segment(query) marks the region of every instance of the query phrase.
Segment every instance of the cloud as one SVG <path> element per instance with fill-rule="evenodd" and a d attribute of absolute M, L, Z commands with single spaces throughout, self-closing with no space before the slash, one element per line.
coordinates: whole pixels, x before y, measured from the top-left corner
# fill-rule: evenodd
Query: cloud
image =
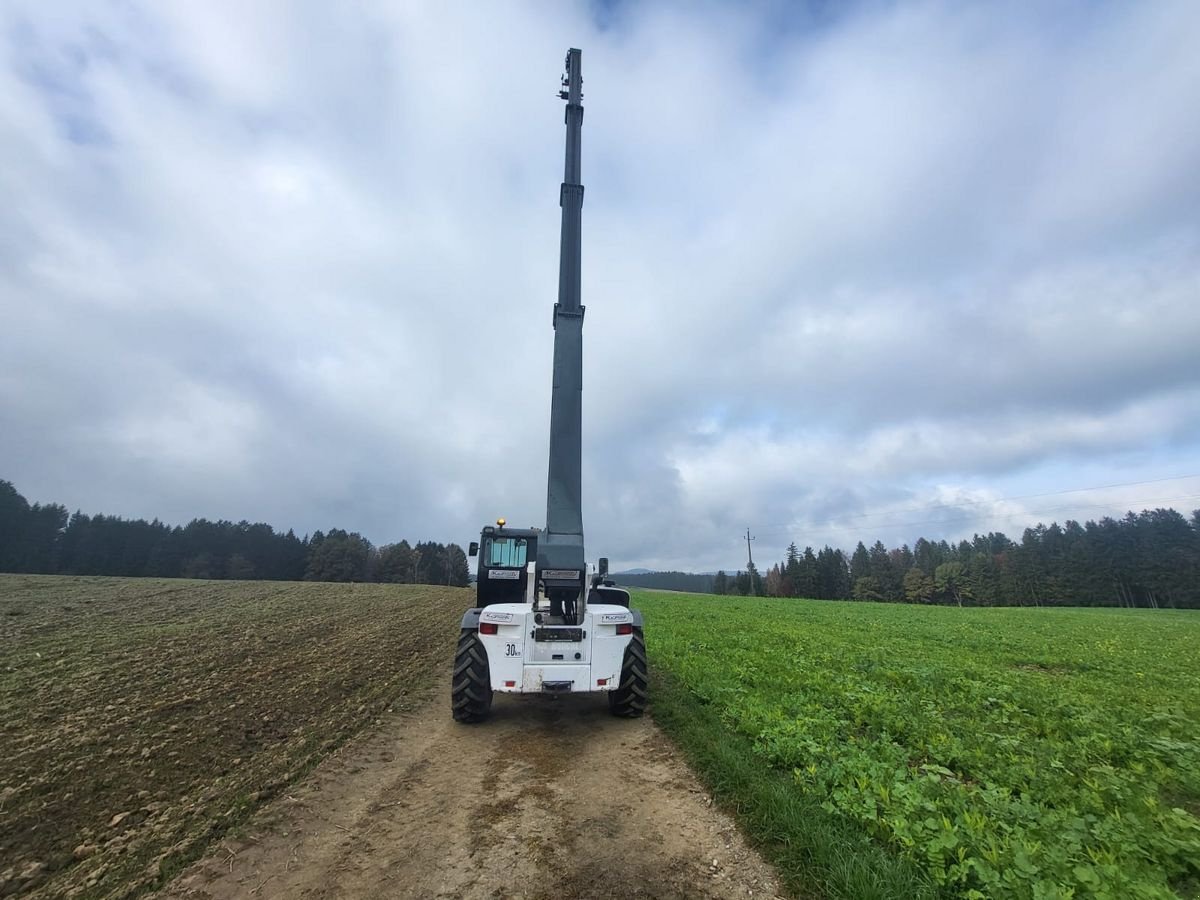
<path fill-rule="evenodd" d="M 93 510 L 182 521 L 196 515 L 264 520 L 303 532 L 338 524 L 381 542 L 425 536 L 463 541 L 494 516 L 540 525 L 545 493 L 552 304 L 556 293 L 562 122 L 555 81 L 566 47 L 584 47 L 585 520 L 591 547 L 617 564 L 709 568 L 738 564 L 738 531 L 758 528 L 767 560 L 789 543 L 902 542 L 1033 523 L 1042 506 L 1002 498 L 1192 473 L 1200 444 L 1200 301 L 1200 124 L 1192 113 L 1200 99 L 1200 17 L 1191 3 L 1007 6 L 920 3 L 850 5 L 820 14 L 786 5 L 510 6 L 371 4 L 351 12 L 314 5 L 8 5 L 0 34 L 0 190 L 0 472 L 29 496 Z M 1089 517 L 1150 496 L 1136 489 L 1065 496 Z M 1183 501 L 1197 490 L 1183 479 L 1151 493 Z"/>

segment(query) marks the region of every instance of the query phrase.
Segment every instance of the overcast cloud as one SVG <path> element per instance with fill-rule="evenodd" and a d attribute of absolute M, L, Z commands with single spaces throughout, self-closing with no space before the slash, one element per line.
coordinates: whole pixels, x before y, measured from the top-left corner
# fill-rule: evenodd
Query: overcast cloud
<path fill-rule="evenodd" d="M 730 568 L 745 558 L 739 534 L 749 525 L 761 560 L 779 559 L 787 543 L 907 542 L 1110 514 L 1148 506 L 1200 507 L 1200 5 L 1181 2 L 773 4 L 74 3 L 33 0 L 0 7 L 0 473 L 31 499 L 135 517 L 251 519 L 302 532 L 339 525 L 383 544 L 403 537 L 466 541 L 497 514 L 519 524 L 543 524 L 563 131 L 557 81 L 567 47 L 582 47 L 584 80 L 585 521 L 589 551 L 624 567 Z"/>

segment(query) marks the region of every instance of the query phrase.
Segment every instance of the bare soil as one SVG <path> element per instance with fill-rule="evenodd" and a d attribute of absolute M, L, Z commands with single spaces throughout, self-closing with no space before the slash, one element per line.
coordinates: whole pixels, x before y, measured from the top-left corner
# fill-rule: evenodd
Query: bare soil
<path fill-rule="evenodd" d="M 0 575 L 0 896 L 124 900 L 156 888 L 305 774 L 351 736 L 366 732 L 390 713 L 419 708 L 429 689 L 445 672 L 457 638 L 459 620 L 472 595 L 466 590 L 431 586 L 314 584 Z"/>
<path fill-rule="evenodd" d="M 172 900 L 221 900 L 241 897 L 264 898 L 418 897 L 423 898 L 771 898 L 783 893 L 773 871 L 744 841 L 731 820 L 719 811 L 651 719 L 615 719 L 602 696 L 497 696 L 492 718 L 482 725 L 460 725 L 450 718 L 447 683 L 432 700 L 414 712 L 387 715 L 375 730 L 346 745 L 250 821 L 240 840 L 227 840 L 161 892 Z"/>

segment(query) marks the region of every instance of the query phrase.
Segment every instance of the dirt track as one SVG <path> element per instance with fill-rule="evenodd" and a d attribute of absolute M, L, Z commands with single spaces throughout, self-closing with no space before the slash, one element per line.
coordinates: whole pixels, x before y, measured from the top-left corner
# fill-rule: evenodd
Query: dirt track
<path fill-rule="evenodd" d="M 485 725 L 465 726 L 452 722 L 445 688 L 416 714 L 389 716 L 375 732 L 347 746 L 249 824 L 242 840 L 224 843 L 216 853 L 188 869 L 162 893 L 169 898 L 327 898 L 344 897 L 485 898 L 737 898 L 778 896 L 782 891 L 771 869 L 745 844 L 729 818 L 712 807 L 704 791 L 651 720 L 614 720 L 600 697 L 497 697 L 493 716 Z"/>

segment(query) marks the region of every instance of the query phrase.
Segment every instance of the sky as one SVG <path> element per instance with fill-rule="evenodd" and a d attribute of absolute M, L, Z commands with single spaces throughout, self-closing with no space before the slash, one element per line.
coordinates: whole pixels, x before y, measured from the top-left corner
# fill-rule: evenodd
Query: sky
<path fill-rule="evenodd" d="M 488 521 L 543 525 L 564 128 L 558 81 L 567 48 L 583 50 L 584 518 L 589 558 L 608 555 L 614 568 L 734 569 L 744 564 L 747 527 L 760 565 L 782 559 L 784 548 L 961 537 L 1160 506 L 1200 509 L 1200 3 L 1180 2 L 541 3 L 8 1 L 0 13 L 0 474 L 31 501 L 181 524 L 195 517 L 261 521 L 302 534 L 339 526 L 383 545 L 403 538 L 469 542 Z"/>

